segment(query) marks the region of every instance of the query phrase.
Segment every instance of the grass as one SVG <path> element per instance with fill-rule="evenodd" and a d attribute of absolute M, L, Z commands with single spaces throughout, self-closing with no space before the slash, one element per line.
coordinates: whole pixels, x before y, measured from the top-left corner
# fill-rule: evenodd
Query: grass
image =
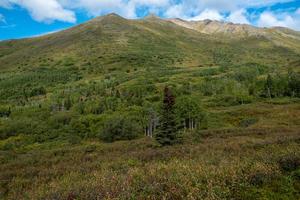
<path fill-rule="evenodd" d="M 110 15 L 62 32 L 37 38 L 0 42 L 0 199 L 210 199 L 300 199 L 300 181 L 300 144 L 300 106 L 298 85 L 299 81 L 299 43 L 284 37 L 276 36 L 285 46 L 280 46 L 271 39 L 260 37 L 237 39 L 205 35 L 158 19 L 136 20 L 126 20 L 114 15 Z M 184 134 L 183 143 L 170 147 L 158 147 L 154 139 L 143 137 L 144 122 L 139 119 L 149 119 L 149 109 L 153 118 L 158 116 L 164 86 L 170 86 L 177 97 L 188 96 L 199 102 L 205 118 L 199 126 L 205 130 L 188 131 Z M 136 140 L 105 143 L 99 139 L 104 134 L 111 136 L 103 130 L 107 122 L 124 121 L 133 120 L 126 129 L 142 131 L 127 134 L 127 138 L 138 136 Z M 264 97 L 267 74 L 273 77 L 274 98 Z M 146 112 L 141 116 L 137 116 L 137 111 Z M 111 123 L 113 127 L 121 128 L 117 123 Z"/>
<path fill-rule="evenodd" d="M 215 115 L 222 116 L 223 125 L 218 128 L 210 119 L 210 129 L 202 131 L 187 132 L 184 136 L 183 143 L 170 147 L 158 147 L 153 139 L 148 138 L 110 143 L 104 143 L 96 139 L 88 139 L 75 142 L 68 140 L 55 139 L 32 143 L 32 135 L 21 135 L 2 140 L 0 144 L 1 196 L 6 199 L 149 199 L 298 199 L 300 195 L 299 164 L 300 160 L 299 109 L 299 103 L 283 103 L 285 99 L 274 101 L 229 107 L 222 107 L 214 111 Z M 240 123 L 246 119 L 259 119 L 245 128 L 245 127 L 238 128 Z"/>
<path fill-rule="evenodd" d="M 185 135 L 183 144 L 172 147 L 158 148 L 152 139 L 147 138 L 126 142 L 118 142 L 110 144 L 87 140 L 75 145 L 71 145 L 67 143 L 46 143 L 42 145 L 32 145 L 27 151 L 20 153 L 12 151 L 1 151 L 1 194 L 9 199 L 65 199 L 69 198 L 78 199 L 180 199 L 184 198 L 191 199 L 258 199 L 299 199 L 299 169 L 300 153 L 299 145 L 300 137 L 298 129 L 273 129 L 272 130 L 260 129 L 237 130 L 238 129 L 197 132 Z M 281 168 L 281 159 L 293 158 L 285 162 L 298 162 L 297 166 L 291 171 Z"/>

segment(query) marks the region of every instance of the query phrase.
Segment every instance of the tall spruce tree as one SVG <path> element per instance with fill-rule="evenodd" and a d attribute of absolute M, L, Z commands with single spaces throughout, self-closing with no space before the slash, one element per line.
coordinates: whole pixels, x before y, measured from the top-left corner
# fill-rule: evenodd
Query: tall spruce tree
<path fill-rule="evenodd" d="M 168 145 L 172 145 L 179 142 L 179 136 L 177 128 L 177 123 L 175 113 L 175 97 L 172 93 L 170 89 L 167 87 L 165 87 L 164 92 L 164 97 L 161 116 L 160 118 L 160 122 L 158 131 L 156 135 L 155 136 L 156 140 L 163 146 Z"/>

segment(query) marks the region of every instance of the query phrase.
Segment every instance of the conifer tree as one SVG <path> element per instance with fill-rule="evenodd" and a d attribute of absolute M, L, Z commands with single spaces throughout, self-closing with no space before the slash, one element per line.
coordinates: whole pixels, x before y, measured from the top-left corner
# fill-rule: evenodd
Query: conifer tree
<path fill-rule="evenodd" d="M 156 140 L 163 146 L 168 145 L 172 145 L 179 142 L 179 137 L 177 127 L 177 123 L 175 113 L 175 97 L 172 93 L 170 89 L 167 87 L 165 87 L 164 92 L 164 97 L 161 116 L 160 118 L 160 122 L 158 132 L 155 136 Z"/>

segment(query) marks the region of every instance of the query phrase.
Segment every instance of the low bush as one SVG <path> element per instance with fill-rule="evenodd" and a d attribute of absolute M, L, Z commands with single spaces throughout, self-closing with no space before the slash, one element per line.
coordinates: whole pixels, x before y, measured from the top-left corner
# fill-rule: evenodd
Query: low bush
<path fill-rule="evenodd" d="M 142 129 L 137 122 L 133 120 L 130 116 L 117 113 L 112 115 L 111 115 L 104 119 L 102 123 L 102 127 L 99 134 L 100 139 L 107 142 L 112 142 L 120 140 L 128 140 L 137 138 L 143 131 Z"/>
<path fill-rule="evenodd" d="M 299 167 L 300 169 L 300 156 L 293 154 L 289 155 L 287 155 L 279 159 L 278 163 L 281 169 L 286 172 L 289 172 L 297 170 Z"/>
<path fill-rule="evenodd" d="M 246 119 L 242 119 L 239 123 L 239 126 L 245 128 L 246 128 L 257 123 L 258 121 L 258 119 L 254 118 L 244 118 Z"/>

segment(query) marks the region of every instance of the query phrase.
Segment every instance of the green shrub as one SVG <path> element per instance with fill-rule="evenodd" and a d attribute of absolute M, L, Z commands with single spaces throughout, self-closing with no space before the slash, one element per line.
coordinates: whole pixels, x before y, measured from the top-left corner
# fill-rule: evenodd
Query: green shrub
<path fill-rule="evenodd" d="M 56 128 L 63 127 L 61 126 L 69 125 L 71 121 L 75 116 L 73 113 L 69 112 L 58 112 L 54 114 L 50 117 L 49 121 L 49 125 L 50 123 L 51 127 Z"/>
<path fill-rule="evenodd" d="M 289 172 L 297 170 L 300 166 L 300 157 L 298 155 L 292 154 L 290 155 L 288 155 L 281 158 L 278 162 L 278 163 L 280 167 L 283 171 Z"/>
<path fill-rule="evenodd" d="M 220 106 L 234 106 L 238 105 L 247 104 L 251 103 L 253 101 L 253 97 L 251 97 L 247 95 L 220 95 L 220 96 L 214 99 L 214 101 L 215 105 Z"/>
<path fill-rule="evenodd" d="M 32 89 L 29 95 L 30 95 L 30 97 L 38 96 L 41 95 L 45 95 L 46 93 L 46 89 L 43 87 L 40 87 Z"/>
<path fill-rule="evenodd" d="M 11 108 L 7 106 L 0 106 L 0 117 L 9 117 L 11 114 Z"/>
<path fill-rule="evenodd" d="M 76 144 L 80 144 L 81 140 L 81 138 L 80 137 L 75 135 L 72 135 L 68 137 L 68 142 L 73 145 Z"/>
<path fill-rule="evenodd" d="M 121 140 L 129 140 L 137 138 L 143 131 L 137 121 L 133 120 L 130 116 L 118 113 L 115 113 L 105 118 L 102 123 L 102 128 L 100 131 L 99 136 L 103 141 L 110 142 Z"/>
<path fill-rule="evenodd" d="M 253 125 L 258 122 L 258 119 L 254 118 L 245 118 L 247 119 L 243 119 L 239 122 L 239 126 L 245 128 L 249 127 L 249 126 Z"/>
<path fill-rule="evenodd" d="M 271 182 L 274 177 L 271 175 L 267 173 L 263 172 L 258 172 L 256 173 L 251 175 L 249 179 L 250 184 L 256 186 L 261 186 L 270 182 Z"/>

